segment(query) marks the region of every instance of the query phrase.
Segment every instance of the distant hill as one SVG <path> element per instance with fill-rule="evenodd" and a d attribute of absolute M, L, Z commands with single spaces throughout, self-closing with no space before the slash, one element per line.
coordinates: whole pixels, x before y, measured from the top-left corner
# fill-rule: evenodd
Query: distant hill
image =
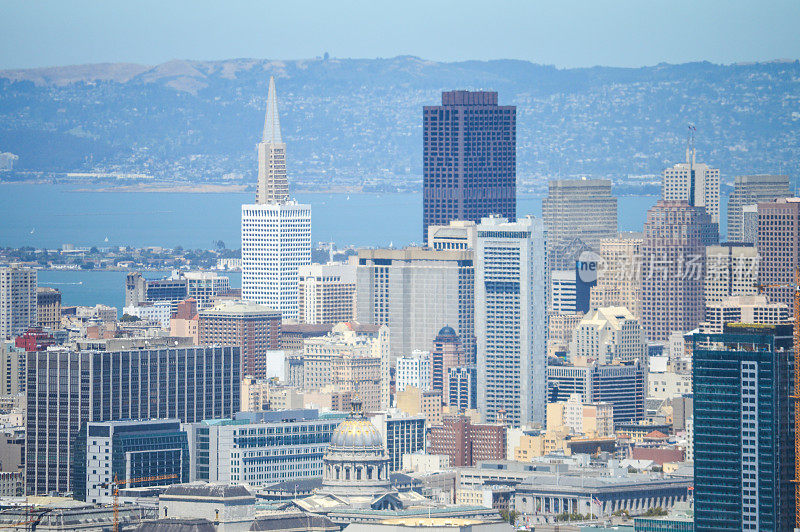
<path fill-rule="evenodd" d="M 537 189 L 551 176 L 608 176 L 624 186 L 649 180 L 628 177 L 659 173 L 666 165 L 682 160 L 688 123 L 696 125 L 699 159 L 721 168 L 726 180 L 737 174 L 779 172 L 797 175 L 800 164 L 800 61 L 728 65 L 696 63 L 628 69 L 607 67 L 564 69 L 511 60 L 440 63 L 408 56 L 384 59 L 173 61 L 159 65 L 106 64 L 0 71 L 0 151 L 19 155 L 14 167 L 17 171 L 146 173 L 168 180 L 252 182 L 255 178 L 255 146 L 262 128 L 269 75 L 276 75 L 283 133 L 288 145 L 289 169 L 293 183 L 418 187 L 421 173 L 422 137 L 421 121 L 422 105 L 439 103 L 442 89 L 489 89 L 498 91 L 500 102 L 518 106 L 518 178 Z"/>

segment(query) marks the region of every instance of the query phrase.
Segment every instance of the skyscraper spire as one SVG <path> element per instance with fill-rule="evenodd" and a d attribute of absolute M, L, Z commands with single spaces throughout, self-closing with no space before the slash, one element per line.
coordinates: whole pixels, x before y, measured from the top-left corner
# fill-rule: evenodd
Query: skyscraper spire
<path fill-rule="evenodd" d="M 289 200 L 285 147 L 281 135 L 274 77 L 270 77 L 267 106 L 262 140 L 258 145 L 258 183 L 256 197 L 256 203 L 260 204 L 269 203 L 283 203 Z"/>
<path fill-rule="evenodd" d="M 271 76 L 269 83 L 267 107 L 263 132 L 262 142 L 277 143 L 281 143 L 282 141 L 277 103 L 277 98 L 275 86 L 274 76 Z"/>

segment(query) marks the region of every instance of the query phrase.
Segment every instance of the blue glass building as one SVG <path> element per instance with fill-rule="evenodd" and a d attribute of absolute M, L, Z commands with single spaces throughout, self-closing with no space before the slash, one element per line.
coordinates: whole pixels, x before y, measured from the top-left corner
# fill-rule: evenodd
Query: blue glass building
<path fill-rule="evenodd" d="M 695 334 L 693 340 L 695 528 L 698 532 L 734 530 L 789 531 L 793 529 L 794 513 L 793 487 L 791 483 L 794 456 L 792 435 L 789 370 L 792 344 L 792 326 L 786 325 L 726 324 L 723 334 Z"/>

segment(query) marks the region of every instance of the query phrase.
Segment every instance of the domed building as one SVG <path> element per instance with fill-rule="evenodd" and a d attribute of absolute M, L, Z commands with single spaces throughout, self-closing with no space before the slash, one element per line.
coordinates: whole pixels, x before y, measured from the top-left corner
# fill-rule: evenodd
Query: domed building
<path fill-rule="evenodd" d="M 332 435 L 331 440 L 323 459 L 323 490 L 330 493 L 337 493 L 366 495 L 389 490 L 389 458 L 381 435 L 376 427 L 363 416 L 360 402 L 354 400 L 352 414 L 336 428 Z"/>

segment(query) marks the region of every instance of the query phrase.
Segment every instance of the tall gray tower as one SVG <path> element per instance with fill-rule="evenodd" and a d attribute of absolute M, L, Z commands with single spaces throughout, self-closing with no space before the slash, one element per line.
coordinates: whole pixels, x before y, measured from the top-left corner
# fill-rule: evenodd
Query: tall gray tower
<path fill-rule="evenodd" d="M 287 174 L 286 169 L 286 145 L 282 140 L 277 103 L 277 98 L 274 77 L 270 77 L 267 107 L 262 139 L 258 146 L 258 182 L 256 198 L 256 204 L 277 203 L 284 203 L 289 199 Z"/>

